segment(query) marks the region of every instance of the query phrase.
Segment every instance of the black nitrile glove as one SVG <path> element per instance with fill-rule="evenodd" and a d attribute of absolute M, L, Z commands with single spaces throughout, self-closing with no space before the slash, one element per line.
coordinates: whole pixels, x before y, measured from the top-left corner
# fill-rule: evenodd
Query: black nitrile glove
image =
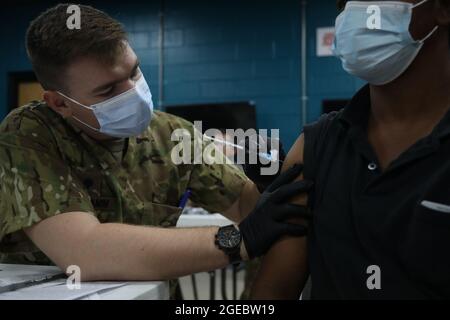
<path fill-rule="evenodd" d="M 303 218 L 308 221 L 311 217 L 310 212 L 306 206 L 291 204 L 287 202 L 293 196 L 310 191 L 312 187 L 313 182 L 304 180 L 290 183 L 301 174 L 304 165 L 296 165 L 291 168 L 279 176 L 266 190 L 261 196 L 254 209 L 240 224 L 239 226 L 249 258 L 254 258 L 264 255 L 275 242 L 281 237 L 286 235 L 295 236 L 304 236 L 307 232 L 307 227 L 301 225 L 285 222 L 291 218 Z"/>
<path fill-rule="evenodd" d="M 269 163 L 267 164 L 263 164 L 259 161 L 255 164 L 249 164 L 249 153 L 256 153 L 261 152 L 255 144 L 250 144 L 248 139 L 245 140 L 246 159 L 245 163 L 243 167 L 244 172 L 248 178 L 254 182 L 258 189 L 260 193 L 263 193 L 266 188 L 279 176 L 281 169 L 282 163 L 286 156 L 286 154 L 283 148 L 281 141 L 277 139 L 279 147 L 277 151 L 278 151 L 278 160 L 280 160 L 278 169 L 276 173 L 272 175 L 263 175 L 261 172 L 261 168 L 268 168 L 274 164 Z M 271 141 L 276 139 L 273 138 L 264 140 L 261 136 L 258 141 L 259 145 L 265 144 L 267 152 L 268 154 L 272 149 L 272 145 Z"/>

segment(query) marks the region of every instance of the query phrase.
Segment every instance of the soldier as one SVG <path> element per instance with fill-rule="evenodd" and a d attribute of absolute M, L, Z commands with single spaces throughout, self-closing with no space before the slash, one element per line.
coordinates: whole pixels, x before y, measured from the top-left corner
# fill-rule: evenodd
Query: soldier
<path fill-rule="evenodd" d="M 70 30 L 66 27 L 67 5 L 59 5 L 46 11 L 32 22 L 27 33 L 27 51 L 36 74 L 45 91 L 43 101 L 30 103 L 11 112 L 0 126 L 0 262 L 12 263 L 56 264 L 64 270 L 70 265 L 80 266 L 82 281 L 103 280 L 166 280 L 197 272 L 221 268 L 230 263 L 260 256 L 283 235 L 303 236 L 307 230 L 304 226 L 285 222 L 289 217 L 305 215 L 305 207 L 282 204 L 283 200 L 295 194 L 308 191 L 311 183 L 289 184 L 302 170 L 298 166 L 281 176 L 258 202 L 260 194 L 254 184 L 232 164 L 173 164 L 170 151 L 176 146 L 170 136 L 175 129 L 186 129 L 194 137 L 192 123 L 162 112 L 154 112 L 150 90 L 139 66 L 138 58 L 129 45 L 122 25 L 104 13 L 88 6 L 81 6 L 81 30 Z M 223 228 L 172 229 L 181 213 L 180 200 L 188 189 L 191 193 L 190 201 L 212 212 L 220 212 L 237 224 Z"/>

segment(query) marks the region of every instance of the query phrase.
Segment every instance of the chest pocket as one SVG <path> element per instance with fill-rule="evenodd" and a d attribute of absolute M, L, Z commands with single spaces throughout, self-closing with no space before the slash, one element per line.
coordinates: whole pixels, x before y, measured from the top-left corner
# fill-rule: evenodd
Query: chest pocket
<path fill-rule="evenodd" d="M 145 202 L 141 220 L 142 225 L 154 226 L 169 227 L 174 227 L 180 215 L 181 215 L 182 209 L 178 207 L 167 205 L 151 202 Z"/>
<path fill-rule="evenodd" d="M 408 223 L 406 235 L 400 251 L 400 255 L 404 260 L 404 264 L 410 272 L 411 278 L 420 280 L 423 285 L 427 288 L 433 288 L 430 291 L 436 292 L 441 297 L 450 297 L 450 255 L 447 254 L 450 241 L 450 214 L 447 210 L 450 205 L 450 188 L 446 182 L 450 177 L 450 172 L 438 172 L 440 179 L 436 179 L 434 184 L 424 193 L 416 203 L 410 215 L 410 219 Z"/>

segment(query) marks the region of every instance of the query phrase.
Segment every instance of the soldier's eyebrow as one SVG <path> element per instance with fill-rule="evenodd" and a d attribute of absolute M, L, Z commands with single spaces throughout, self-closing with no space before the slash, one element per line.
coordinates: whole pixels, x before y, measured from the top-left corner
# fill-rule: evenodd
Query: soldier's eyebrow
<path fill-rule="evenodd" d="M 126 77 L 119 79 L 113 80 L 105 84 L 103 84 L 93 89 L 92 94 L 96 95 L 96 94 L 100 93 L 113 86 L 135 75 L 140 65 L 140 61 L 138 60 L 136 60 L 136 62 L 129 75 Z"/>

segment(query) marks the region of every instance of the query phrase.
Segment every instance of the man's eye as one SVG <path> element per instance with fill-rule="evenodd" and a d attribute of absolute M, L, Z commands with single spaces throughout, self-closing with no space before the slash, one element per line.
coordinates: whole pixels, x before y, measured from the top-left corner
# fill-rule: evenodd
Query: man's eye
<path fill-rule="evenodd" d="M 132 80 L 133 79 L 137 78 L 140 74 L 139 69 L 137 69 L 134 71 L 133 72 L 131 76 Z"/>
<path fill-rule="evenodd" d="M 110 88 L 106 91 L 105 91 L 98 95 L 104 97 L 105 97 L 110 95 L 113 91 L 113 87 Z"/>

